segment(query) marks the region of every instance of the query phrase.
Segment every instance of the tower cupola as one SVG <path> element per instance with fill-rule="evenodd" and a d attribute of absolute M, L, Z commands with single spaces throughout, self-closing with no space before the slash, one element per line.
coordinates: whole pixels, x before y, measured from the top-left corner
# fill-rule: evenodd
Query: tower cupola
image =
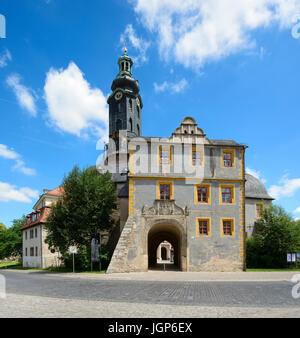
<path fill-rule="evenodd" d="M 132 77 L 132 71 L 133 61 L 127 54 L 127 48 L 125 47 L 123 55 L 118 59 L 119 71 L 112 84 L 111 88 L 112 92 L 108 99 L 109 109 L 109 136 L 113 138 L 117 138 L 120 131 L 126 131 L 128 137 L 137 137 L 141 135 L 141 110 L 143 106 L 141 97 L 139 93 L 140 89 L 139 88 L 138 81 Z"/>

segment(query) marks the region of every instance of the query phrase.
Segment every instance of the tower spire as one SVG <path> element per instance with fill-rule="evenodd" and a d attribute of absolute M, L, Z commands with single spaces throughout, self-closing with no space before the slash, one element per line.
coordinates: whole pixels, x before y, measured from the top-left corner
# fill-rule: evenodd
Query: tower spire
<path fill-rule="evenodd" d="M 125 42 L 124 54 L 127 55 L 127 50 L 126 43 L 126 39 Z"/>

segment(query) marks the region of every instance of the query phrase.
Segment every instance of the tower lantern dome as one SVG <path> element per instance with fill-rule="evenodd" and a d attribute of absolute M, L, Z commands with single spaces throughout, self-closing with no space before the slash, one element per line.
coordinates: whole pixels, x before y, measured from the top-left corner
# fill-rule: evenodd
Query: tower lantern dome
<path fill-rule="evenodd" d="M 129 75 L 131 78 L 132 74 L 132 71 L 131 71 L 133 63 L 133 62 L 131 59 L 127 54 L 127 49 L 125 46 L 124 50 L 124 54 L 119 58 L 118 62 L 119 68 L 119 72 L 118 77 L 121 77 L 125 75 Z"/>
<path fill-rule="evenodd" d="M 136 137 L 141 136 L 141 110 L 143 106 L 142 100 L 139 91 L 140 91 L 138 81 L 132 77 L 132 69 L 133 61 L 127 54 L 126 46 L 123 55 L 118 59 L 119 71 L 112 83 L 111 88 L 112 92 L 107 101 L 109 105 L 109 136 L 113 138 L 117 138 L 119 134 L 119 131 L 126 131 L 128 137 Z"/>

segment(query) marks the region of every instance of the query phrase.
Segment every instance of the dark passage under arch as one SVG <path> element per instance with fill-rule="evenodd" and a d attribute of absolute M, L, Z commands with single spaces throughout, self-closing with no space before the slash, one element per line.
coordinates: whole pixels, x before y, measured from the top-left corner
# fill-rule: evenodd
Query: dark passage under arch
<path fill-rule="evenodd" d="M 166 241 L 170 243 L 174 249 L 174 268 L 181 269 L 181 258 L 180 260 L 181 246 L 180 233 L 177 228 L 171 225 L 165 224 L 157 225 L 151 228 L 148 234 L 148 267 L 149 269 L 153 268 L 157 268 L 157 250 L 159 245 L 164 241 Z"/>

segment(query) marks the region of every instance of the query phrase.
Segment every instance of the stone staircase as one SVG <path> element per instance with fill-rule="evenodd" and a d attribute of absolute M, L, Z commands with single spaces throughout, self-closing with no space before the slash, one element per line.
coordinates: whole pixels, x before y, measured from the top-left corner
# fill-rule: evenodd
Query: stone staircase
<path fill-rule="evenodd" d="M 136 227 L 136 219 L 133 215 L 129 216 L 123 229 L 114 252 L 110 263 L 106 273 L 110 273 L 129 272 L 134 270 L 134 267 L 129 263 L 130 259 L 129 254 L 130 250 L 134 245 L 133 232 Z"/>

